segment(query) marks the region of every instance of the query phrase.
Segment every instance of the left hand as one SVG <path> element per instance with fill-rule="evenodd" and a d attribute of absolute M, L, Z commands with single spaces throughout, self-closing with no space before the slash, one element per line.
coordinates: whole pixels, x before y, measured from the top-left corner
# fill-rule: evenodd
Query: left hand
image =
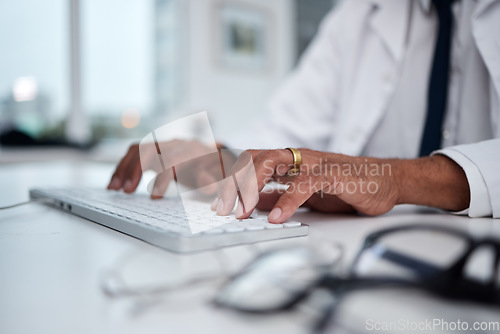
<path fill-rule="evenodd" d="M 392 166 L 398 160 L 392 160 L 349 156 L 306 149 L 300 149 L 302 160 L 301 172 L 295 176 L 290 176 L 286 173 L 293 167 L 293 155 L 289 150 L 249 150 L 242 154 L 233 168 L 232 177 L 226 178 L 212 207 L 220 215 L 227 215 L 231 212 L 238 197 L 239 201 L 235 216 L 241 219 L 249 217 L 257 206 L 264 207 L 270 203 L 275 204 L 267 219 L 273 223 L 282 223 L 292 216 L 297 209 L 303 205 L 322 211 L 332 212 L 356 210 L 364 214 L 373 215 L 382 214 L 390 210 L 398 203 L 399 193 L 397 178 L 392 174 Z M 287 190 L 280 193 L 264 194 L 258 195 L 267 183 L 272 181 L 278 182 L 289 186 Z M 254 171 L 242 166 L 248 166 L 253 162 Z"/>

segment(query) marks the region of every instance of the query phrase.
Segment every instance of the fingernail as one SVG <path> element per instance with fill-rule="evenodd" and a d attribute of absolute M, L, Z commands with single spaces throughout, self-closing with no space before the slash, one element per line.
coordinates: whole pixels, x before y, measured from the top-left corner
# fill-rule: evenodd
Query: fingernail
<path fill-rule="evenodd" d="M 110 183 L 109 184 L 108 189 L 117 189 L 119 187 L 120 183 L 120 181 L 118 177 L 113 177 Z"/>
<path fill-rule="evenodd" d="M 219 200 L 219 199 L 217 196 L 212 203 L 211 205 L 211 209 L 212 211 L 216 211 Z"/>
<path fill-rule="evenodd" d="M 222 199 L 219 199 L 219 201 L 217 207 L 217 214 L 219 215 L 223 215 L 223 211 L 222 213 L 224 206 L 224 204 Z"/>
<path fill-rule="evenodd" d="M 272 221 L 277 221 L 280 217 L 282 214 L 282 210 L 278 207 L 276 207 L 270 212 L 268 216 L 268 220 L 271 222 Z"/>
<path fill-rule="evenodd" d="M 124 185 L 123 188 L 126 191 L 130 190 L 132 187 L 132 182 L 129 180 L 127 180 Z"/>
<path fill-rule="evenodd" d="M 239 202 L 238 200 L 237 210 L 236 208 L 235 216 L 236 218 L 240 218 L 243 214 L 243 207 L 240 200 Z"/>

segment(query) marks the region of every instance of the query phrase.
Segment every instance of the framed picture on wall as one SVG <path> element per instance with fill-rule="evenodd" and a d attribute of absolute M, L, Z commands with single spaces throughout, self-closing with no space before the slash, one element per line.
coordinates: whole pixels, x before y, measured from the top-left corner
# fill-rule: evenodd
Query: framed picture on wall
<path fill-rule="evenodd" d="M 270 59 L 271 25 L 268 14 L 265 10 L 243 3 L 228 2 L 219 4 L 216 9 L 215 21 L 217 47 L 216 56 L 217 63 L 226 68 L 240 70 L 264 70 L 270 67 Z"/>

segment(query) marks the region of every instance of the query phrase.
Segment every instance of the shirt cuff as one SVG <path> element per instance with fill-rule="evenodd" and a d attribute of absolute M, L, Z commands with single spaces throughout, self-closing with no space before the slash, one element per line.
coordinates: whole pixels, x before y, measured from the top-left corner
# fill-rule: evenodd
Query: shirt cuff
<path fill-rule="evenodd" d="M 432 155 L 439 154 L 446 156 L 459 165 L 465 173 L 469 184 L 470 192 L 470 199 L 469 208 L 460 212 L 456 212 L 456 214 L 468 214 L 469 217 L 479 217 L 492 216 L 492 208 L 486 184 L 478 167 L 466 156 L 462 153 L 452 148 L 446 148 L 433 152 Z"/>

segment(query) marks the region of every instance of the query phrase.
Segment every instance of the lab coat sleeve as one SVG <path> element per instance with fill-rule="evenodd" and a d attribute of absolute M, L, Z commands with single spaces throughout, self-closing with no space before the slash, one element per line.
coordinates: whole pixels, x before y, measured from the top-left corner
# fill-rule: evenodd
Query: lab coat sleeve
<path fill-rule="evenodd" d="M 226 146 L 242 149 L 266 149 L 288 147 L 305 147 L 320 150 L 325 150 L 335 131 L 334 127 L 337 95 L 337 84 L 340 80 L 338 67 L 340 63 L 337 42 L 338 31 L 342 19 L 342 8 L 336 8 L 326 16 L 321 25 L 319 32 L 306 51 L 297 67 L 281 86 L 270 102 L 266 116 L 262 119 L 250 126 L 242 125 L 243 131 L 238 136 L 228 139 Z"/>
<path fill-rule="evenodd" d="M 435 152 L 433 154 L 442 154 L 453 160 L 462 167 L 469 183 L 470 191 L 470 202 L 467 214 L 471 217 L 493 216 L 495 218 L 500 218 L 500 175 L 498 172 L 500 169 L 500 139 L 497 138 L 477 143 L 449 147 Z"/>

